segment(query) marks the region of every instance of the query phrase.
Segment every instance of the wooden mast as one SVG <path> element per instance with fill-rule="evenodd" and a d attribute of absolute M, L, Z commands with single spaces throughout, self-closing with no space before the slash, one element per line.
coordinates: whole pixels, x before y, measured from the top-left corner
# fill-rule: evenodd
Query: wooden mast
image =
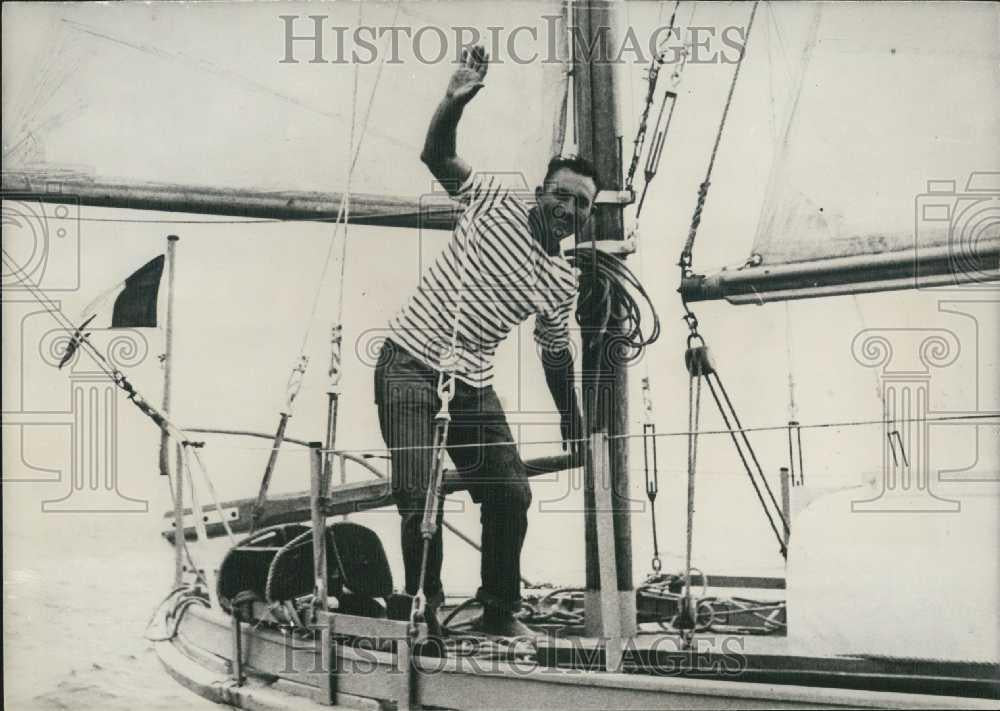
<path fill-rule="evenodd" d="M 616 44 L 613 3 L 606 0 L 583 0 L 575 5 L 573 14 L 574 90 L 577 141 L 580 155 L 594 162 L 602 190 L 619 192 L 622 188 L 620 137 L 615 70 L 611 55 Z M 613 356 L 614 335 L 621 333 L 620 308 L 616 303 L 612 308 L 612 318 L 603 337 L 588 323 L 583 332 L 583 376 L 585 415 L 590 433 L 602 431 L 612 435 L 627 433 L 627 371 Z M 628 488 L 628 465 L 627 440 L 609 441 L 609 473 L 614 505 L 614 547 L 622 635 L 629 636 L 635 633 L 635 598 L 632 574 Z M 595 516 L 594 464 L 590 456 L 585 467 L 585 511 L 587 618 L 588 634 L 601 634 L 600 575 L 597 520 Z M 599 207 L 579 240 L 624 240 L 622 204 L 606 204 Z"/>

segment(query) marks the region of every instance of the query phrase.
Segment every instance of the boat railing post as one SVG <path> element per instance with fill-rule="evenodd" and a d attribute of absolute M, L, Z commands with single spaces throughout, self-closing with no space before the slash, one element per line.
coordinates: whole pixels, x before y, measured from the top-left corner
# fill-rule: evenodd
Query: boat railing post
<path fill-rule="evenodd" d="M 328 613 L 326 522 L 325 508 L 326 502 L 326 493 L 324 489 L 324 455 L 322 442 L 310 442 L 310 504 L 312 531 L 314 577 L 313 624 L 319 627 L 321 646 L 321 663 L 323 682 L 322 691 L 325 703 L 332 704 L 334 692 L 332 661 L 331 632 L 333 621 Z"/>
<path fill-rule="evenodd" d="M 310 462 L 311 466 L 310 485 L 310 504 L 313 539 L 314 587 L 313 607 L 316 612 L 327 612 L 327 564 L 325 538 L 325 515 L 323 510 L 324 498 L 321 486 L 323 475 L 323 444 L 319 442 L 310 442 Z"/>
<path fill-rule="evenodd" d="M 406 637 L 397 641 L 397 668 L 402 672 L 398 689 L 397 711 L 410 711 L 414 708 L 413 699 L 416 677 L 416 670 L 413 664 L 411 642 L 410 638 Z"/>
<path fill-rule="evenodd" d="M 243 653 L 241 616 L 240 605 L 233 601 L 231 608 L 232 657 L 230 669 L 233 681 L 237 687 L 242 686 L 244 681 L 243 668 Z"/>

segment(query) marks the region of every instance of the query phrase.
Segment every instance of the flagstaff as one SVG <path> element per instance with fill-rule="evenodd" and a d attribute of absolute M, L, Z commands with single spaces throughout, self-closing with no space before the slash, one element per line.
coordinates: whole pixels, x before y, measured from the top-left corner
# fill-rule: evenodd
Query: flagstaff
<path fill-rule="evenodd" d="M 176 267 L 176 245 L 180 238 L 176 235 L 168 235 L 167 240 L 167 302 L 165 332 L 165 345 L 163 361 L 163 390 L 162 411 L 165 417 L 169 417 L 171 396 L 171 376 L 173 368 L 173 331 L 175 271 Z M 169 462 L 169 436 L 166 429 L 161 429 L 161 435 L 159 457 L 160 476 L 169 476 L 170 471 Z"/>

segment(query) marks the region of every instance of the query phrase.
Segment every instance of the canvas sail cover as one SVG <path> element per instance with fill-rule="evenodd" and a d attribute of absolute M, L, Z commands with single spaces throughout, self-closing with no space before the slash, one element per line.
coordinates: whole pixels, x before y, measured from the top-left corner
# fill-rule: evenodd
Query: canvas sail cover
<path fill-rule="evenodd" d="M 260 190 L 335 191 L 345 190 L 352 123 L 361 150 L 351 185 L 353 192 L 416 196 L 432 187 L 419 157 L 427 124 L 454 68 L 461 48 L 477 35 L 494 58 L 486 88 L 469 109 L 459 135 L 459 150 L 477 169 L 524 174 L 530 185 L 539 179 L 554 146 L 553 128 L 560 115 L 566 84 L 565 26 L 559 2 L 464 3 L 454 0 L 443 2 L 285 4 L 245 3 L 238 8 L 228 4 L 6 5 L 3 15 L 22 30 L 5 36 L 3 52 L 3 171 L 71 178 L 88 177 Z M 497 141 L 481 134 L 504 129 Z"/>
<path fill-rule="evenodd" d="M 993 4 L 836 4 L 789 8 L 783 15 L 787 38 L 752 38 L 748 62 L 765 54 L 757 39 L 784 41 L 792 69 L 785 86 L 784 129 L 778 141 L 754 242 L 745 269 L 727 271 L 709 278 L 716 290 L 713 295 L 750 302 L 961 281 L 979 281 L 997 277 L 1000 248 L 1000 106 L 1000 7 Z M 937 282 L 929 279 L 940 270 L 949 274 Z"/>

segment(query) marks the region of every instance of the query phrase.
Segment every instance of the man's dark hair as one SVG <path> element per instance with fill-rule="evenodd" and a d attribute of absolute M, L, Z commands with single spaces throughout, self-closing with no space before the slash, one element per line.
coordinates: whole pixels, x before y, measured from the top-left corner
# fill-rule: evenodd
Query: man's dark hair
<path fill-rule="evenodd" d="M 589 178 L 593 180 L 597 189 L 600 190 L 600 186 L 598 181 L 595 167 L 588 159 L 576 156 L 565 157 L 561 156 L 555 156 L 549 162 L 543 182 L 543 186 L 548 183 L 551 177 L 560 169 L 568 169 L 578 174 Z"/>

